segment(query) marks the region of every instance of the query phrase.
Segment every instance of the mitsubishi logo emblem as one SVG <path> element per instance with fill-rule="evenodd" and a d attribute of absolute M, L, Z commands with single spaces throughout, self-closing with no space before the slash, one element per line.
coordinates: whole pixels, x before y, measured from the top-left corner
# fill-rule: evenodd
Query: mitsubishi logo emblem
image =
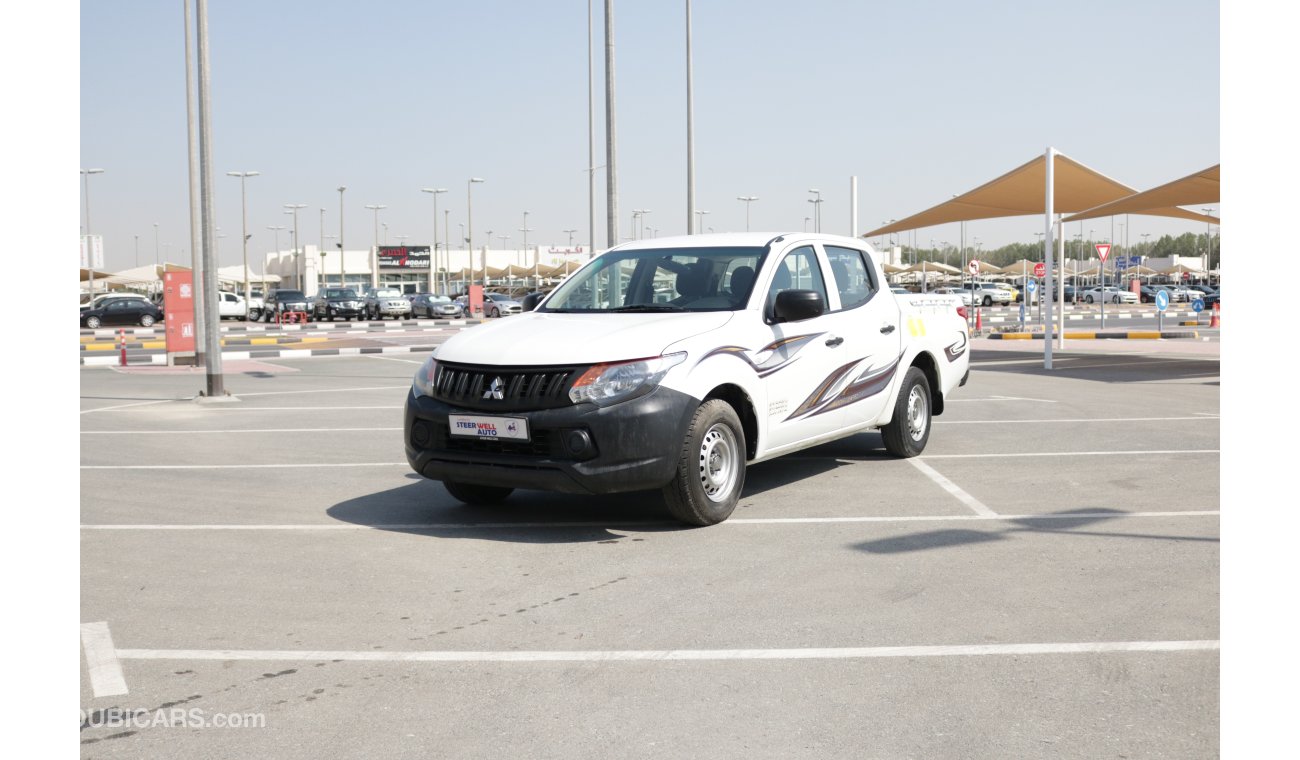
<path fill-rule="evenodd" d="M 496 400 L 504 400 L 504 391 L 503 393 L 504 384 L 502 378 L 498 376 L 492 381 L 483 395 L 484 400 L 490 398 Z"/>

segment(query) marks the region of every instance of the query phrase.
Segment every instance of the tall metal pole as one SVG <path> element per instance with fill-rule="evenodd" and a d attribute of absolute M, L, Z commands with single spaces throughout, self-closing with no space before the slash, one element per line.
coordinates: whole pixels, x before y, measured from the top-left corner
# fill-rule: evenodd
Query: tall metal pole
<path fill-rule="evenodd" d="M 196 0 L 197 20 L 199 141 L 201 189 L 203 272 L 201 287 L 197 289 L 205 319 L 197 326 L 204 338 L 207 375 L 207 397 L 225 396 L 220 347 L 218 303 L 211 295 L 215 294 L 217 282 L 214 231 L 215 226 L 211 123 L 210 76 L 206 6 L 208 0 Z"/>
<path fill-rule="evenodd" d="M 346 288 L 345 273 L 345 265 L 344 261 L 345 257 L 344 236 L 344 192 L 347 186 L 339 186 L 337 190 L 340 196 L 340 212 L 338 246 L 339 250 L 340 270 L 340 288 Z"/>
<path fill-rule="evenodd" d="M 613 0 L 605 0 L 605 64 L 606 92 L 607 214 L 607 247 L 611 248 L 618 245 L 620 240 L 619 235 L 617 185 L 615 103 L 615 68 L 613 12 Z"/>
<path fill-rule="evenodd" d="M 850 181 L 850 236 L 854 238 L 858 237 L 858 184 L 856 176 L 851 176 Z"/>
<path fill-rule="evenodd" d="M 97 168 L 93 169 L 81 169 L 85 191 L 86 227 L 87 242 L 90 247 L 88 249 L 89 295 L 92 302 L 94 297 L 94 268 L 95 264 L 93 252 L 93 245 L 90 240 L 91 235 L 89 189 L 88 181 L 91 174 L 103 173 L 104 169 Z"/>
<path fill-rule="evenodd" d="M 437 252 L 439 247 L 438 236 L 437 207 L 437 198 L 438 194 L 447 192 L 447 188 L 422 188 L 422 192 L 431 194 L 433 198 L 433 218 L 434 224 L 433 247 L 434 253 L 432 270 L 430 274 L 429 281 L 430 292 L 436 288 L 434 284 L 436 272 L 439 268 Z"/>
<path fill-rule="evenodd" d="M 298 282 L 298 287 L 305 292 L 304 282 L 305 278 L 305 265 L 301 260 L 301 247 L 298 224 L 298 211 L 303 208 L 307 207 L 307 204 L 284 204 L 284 208 L 289 209 L 293 217 L 293 244 L 294 248 L 293 253 L 295 264 L 295 272 Z"/>
<path fill-rule="evenodd" d="M 245 171 L 243 172 L 227 172 L 227 175 L 241 178 L 242 230 L 241 238 L 242 242 L 244 274 L 244 296 L 246 300 L 251 297 L 250 281 L 247 244 L 249 237 L 247 229 L 246 177 L 259 176 L 259 171 Z"/>
<path fill-rule="evenodd" d="M 593 0 L 588 0 L 588 77 L 589 123 L 589 159 L 588 164 L 589 186 L 589 248 L 594 253 L 595 247 L 594 229 L 595 207 L 594 197 L 595 189 L 594 173 L 595 169 L 595 150 L 594 135 L 595 125 L 594 102 L 594 57 L 593 34 Z"/>
<path fill-rule="evenodd" d="M 155 231 L 155 266 L 159 265 L 160 258 L 159 251 L 159 223 L 155 222 L 153 224 Z"/>
<path fill-rule="evenodd" d="M 134 260 L 134 266 L 137 267 L 139 266 L 138 259 L 139 259 L 138 250 L 138 243 L 139 235 L 135 233 L 134 238 L 135 255 Z"/>
<path fill-rule="evenodd" d="M 1049 146 L 1046 151 L 1045 164 L 1045 205 L 1044 209 L 1045 223 L 1044 239 L 1045 243 L 1045 285 L 1051 286 L 1053 280 L 1054 271 L 1053 246 L 1053 220 L 1055 199 L 1054 194 L 1054 166 L 1055 150 Z M 1046 307 L 1044 345 L 1044 369 L 1052 369 L 1052 341 L 1054 328 L 1052 302 L 1048 296 Z M 1063 294 L 1064 288 L 1063 277 L 1058 290 Z"/>
<path fill-rule="evenodd" d="M 686 44 L 686 101 L 687 143 L 687 188 L 688 234 L 694 234 L 695 230 L 691 227 L 695 218 L 695 175 L 694 152 L 693 113 L 693 75 L 692 52 L 692 25 L 691 0 L 686 0 L 685 14 Z M 747 228 L 748 232 L 748 202 L 747 204 Z"/>
<path fill-rule="evenodd" d="M 194 311 L 196 335 L 205 336 L 206 310 L 203 305 L 207 291 L 199 286 L 202 280 L 201 235 L 202 219 L 199 157 L 198 152 L 198 126 L 193 95 L 194 78 L 192 71 L 193 55 L 190 50 L 190 30 L 192 26 L 189 15 L 190 7 L 189 0 L 184 0 L 186 16 L 186 92 L 187 114 L 187 142 L 189 169 L 191 260 L 194 294 Z M 201 339 L 196 341 L 196 364 L 204 366 L 205 342 Z"/>
<path fill-rule="evenodd" d="M 371 287 L 378 287 L 378 266 L 377 253 L 379 245 L 379 229 L 378 212 L 386 207 L 386 205 L 373 204 L 364 207 L 374 211 L 374 242 L 371 255 L 370 270 L 371 268 Z"/>
<path fill-rule="evenodd" d="M 750 231 L 750 206 L 751 202 L 760 199 L 756 196 L 739 196 L 737 199 L 745 203 L 746 211 L 746 232 Z"/>
<path fill-rule="evenodd" d="M 444 209 L 444 223 L 443 230 L 445 270 L 443 279 L 445 294 L 450 295 L 449 283 L 450 269 L 449 225 L 449 209 Z"/>
<path fill-rule="evenodd" d="M 470 178 L 467 182 L 467 217 L 466 240 L 469 251 L 471 272 L 473 267 L 473 256 L 474 254 L 472 240 L 472 185 L 475 183 L 483 183 L 485 180 L 481 178 Z M 482 283 L 485 288 L 487 284 L 487 256 L 486 249 L 483 258 L 483 279 Z M 490 247 L 490 238 L 488 244 Z"/>

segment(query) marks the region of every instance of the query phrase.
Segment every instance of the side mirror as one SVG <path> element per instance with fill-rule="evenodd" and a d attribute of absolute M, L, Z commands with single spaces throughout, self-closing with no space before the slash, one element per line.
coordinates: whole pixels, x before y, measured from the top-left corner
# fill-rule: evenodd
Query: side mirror
<path fill-rule="evenodd" d="M 533 292 L 528 294 L 522 299 L 521 306 L 523 312 L 527 312 L 535 310 L 537 306 L 544 298 L 545 294 L 538 292 Z"/>
<path fill-rule="evenodd" d="M 825 302 L 819 291 L 791 289 L 778 292 L 774 306 L 774 317 L 777 322 L 791 322 L 800 321 L 820 316 L 825 312 Z"/>

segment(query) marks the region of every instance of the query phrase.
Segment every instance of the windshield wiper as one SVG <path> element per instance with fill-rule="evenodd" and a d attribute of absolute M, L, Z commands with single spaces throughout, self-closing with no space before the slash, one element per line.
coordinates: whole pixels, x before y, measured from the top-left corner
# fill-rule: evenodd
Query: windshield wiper
<path fill-rule="evenodd" d="M 636 304 L 608 309 L 608 311 L 615 312 L 681 312 L 686 310 L 683 307 L 671 304 Z"/>

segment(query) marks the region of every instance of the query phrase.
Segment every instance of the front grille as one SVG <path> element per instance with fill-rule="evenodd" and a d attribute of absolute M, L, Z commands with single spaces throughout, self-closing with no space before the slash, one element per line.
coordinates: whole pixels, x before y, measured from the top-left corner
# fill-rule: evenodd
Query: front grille
<path fill-rule="evenodd" d="M 532 440 L 524 441 L 490 438 L 474 438 L 450 436 L 443 427 L 444 439 L 444 449 L 449 451 L 500 454 L 509 454 L 539 456 L 551 456 L 551 430 L 537 430 L 532 432 Z"/>
<path fill-rule="evenodd" d="M 496 412 L 534 410 L 563 407 L 572 404 L 567 394 L 570 384 L 578 375 L 580 368 L 570 367 L 500 367 L 439 363 L 432 396 L 438 400 L 463 408 Z M 501 399 L 493 398 L 489 391 L 494 381 L 500 377 Z"/>

